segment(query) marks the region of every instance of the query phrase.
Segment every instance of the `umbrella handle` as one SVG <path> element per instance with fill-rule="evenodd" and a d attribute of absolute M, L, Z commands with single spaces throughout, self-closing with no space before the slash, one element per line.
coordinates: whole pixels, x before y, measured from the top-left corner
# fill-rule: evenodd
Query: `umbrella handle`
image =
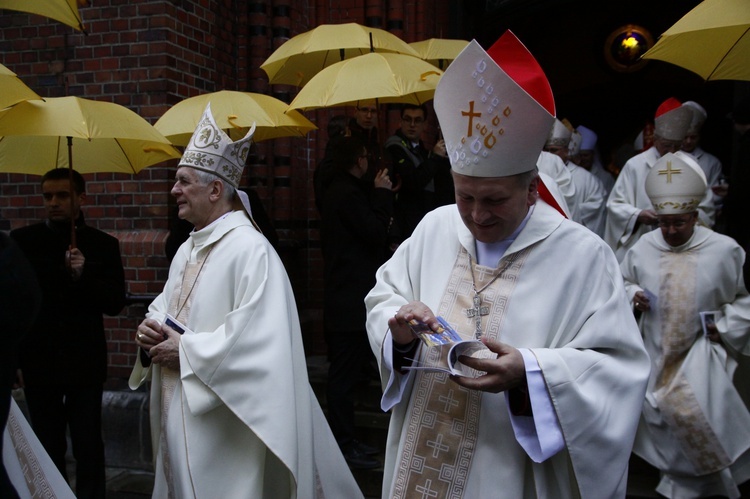
<path fill-rule="evenodd" d="M 440 76 L 440 73 L 436 71 L 428 71 L 426 72 L 421 74 L 420 76 L 420 80 L 422 81 L 426 81 L 427 77 L 428 76 L 433 75 Z"/>
<path fill-rule="evenodd" d="M 69 171 L 69 197 L 71 205 L 71 230 L 70 245 L 72 249 L 77 247 L 75 227 L 75 218 L 73 215 L 73 205 L 75 197 L 73 174 L 72 151 L 72 136 L 67 136 L 68 155 Z"/>
<path fill-rule="evenodd" d="M 243 128 L 232 121 L 238 119 L 238 116 L 236 115 L 228 115 L 227 118 L 228 122 L 235 128 L 238 129 Z"/>

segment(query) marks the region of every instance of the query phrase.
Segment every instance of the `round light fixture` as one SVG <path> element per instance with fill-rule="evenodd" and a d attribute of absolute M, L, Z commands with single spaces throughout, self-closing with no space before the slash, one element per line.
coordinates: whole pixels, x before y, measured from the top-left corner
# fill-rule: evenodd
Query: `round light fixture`
<path fill-rule="evenodd" d="M 620 72 L 632 72 L 641 69 L 648 61 L 640 58 L 642 55 L 653 46 L 653 38 L 649 31 L 641 26 L 629 24 L 615 29 L 607 38 L 604 48 L 604 56 L 607 63 L 614 70 Z"/>

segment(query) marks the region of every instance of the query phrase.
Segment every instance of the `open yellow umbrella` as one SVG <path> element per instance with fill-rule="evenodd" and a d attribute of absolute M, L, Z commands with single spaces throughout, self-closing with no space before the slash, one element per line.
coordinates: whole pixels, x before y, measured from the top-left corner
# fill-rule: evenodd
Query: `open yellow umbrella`
<path fill-rule="evenodd" d="M 86 0 L 0 0 L 0 9 L 7 9 L 35 14 L 43 16 L 59 21 L 80 31 L 85 32 L 82 19 L 78 8 L 79 4 L 84 5 Z"/>
<path fill-rule="evenodd" d="M 289 107 L 293 109 L 308 110 L 318 108 L 350 105 L 355 106 L 361 101 L 376 101 L 382 104 L 393 103 L 406 103 L 421 104 L 432 99 L 438 82 L 443 73 L 434 66 L 418 58 L 408 55 L 389 53 L 369 53 L 352 59 L 339 62 L 323 70 L 313 77 L 300 91 Z"/>
<path fill-rule="evenodd" d="M 267 95 L 247 92 L 225 91 L 204 94 L 186 99 L 172 106 L 153 126 L 175 145 L 186 146 L 206 107 L 207 103 L 211 102 L 211 110 L 217 125 L 226 131 L 232 140 L 236 141 L 245 136 L 254 123 L 256 130 L 253 138 L 255 142 L 279 137 L 302 136 L 318 128 L 300 113 L 289 109 L 287 103 Z"/>
<path fill-rule="evenodd" d="M 67 167 L 83 173 L 110 172 L 135 173 L 148 166 L 182 156 L 152 125 L 136 114 L 122 106 L 110 102 L 96 101 L 75 97 L 48 98 L 44 101 L 25 101 L 0 112 L 0 172 L 35 174 L 41 175 L 54 168 Z M 75 246 L 75 226 L 71 220 L 71 244 Z"/>
<path fill-rule="evenodd" d="M 682 67 L 696 73 L 706 80 L 750 80 L 750 0 L 704 0 L 663 33 L 656 44 L 644 54 L 642 58 L 662 60 Z"/>
<path fill-rule="evenodd" d="M 50 169 L 62 167 L 72 167 L 81 173 L 110 172 L 135 173 L 148 166 L 182 156 L 165 137 L 145 120 L 125 107 L 109 102 L 89 100 L 77 97 L 47 98 L 43 101 L 25 101 L 0 112 L 0 172 L 43 174 Z"/>
<path fill-rule="evenodd" d="M 409 44 L 418 54 L 420 58 L 436 66 L 444 71 L 450 63 L 470 42 L 464 40 L 450 39 L 432 38 L 426 40 L 415 42 Z"/>
<path fill-rule="evenodd" d="M 316 74 L 323 69 L 338 62 L 372 52 L 385 53 L 397 53 L 415 56 L 419 55 L 408 44 L 388 31 L 365 26 L 355 23 L 325 24 L 289 39 L 278 48 L 261 66 L 268 76 L 270 84 L 288 84 L 298 86 L 304 86 Z"/>
<path fill-rule="evenodd" d="M 16 74 L 0 63 L 0 110 L 26 100 L 41 100 L 42 98 L 34 92 L 16 76 Z"/>

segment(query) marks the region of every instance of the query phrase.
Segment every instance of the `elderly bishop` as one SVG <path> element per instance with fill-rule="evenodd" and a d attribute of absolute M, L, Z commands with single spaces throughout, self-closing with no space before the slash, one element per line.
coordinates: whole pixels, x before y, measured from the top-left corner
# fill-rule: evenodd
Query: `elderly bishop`
<path fill-rule="evenodd" d="M 155 299 L 135 336 L 141 352 L 129 380 L 133 389 L 151 379 L 150 423 L 156 468 L 153 498 L 289 498 L 362 497 L 326 422 L 308 380 L 299 321 L 293 293 L 281 260 L 252 221 L 247 197 L 238 187 L 255 127 L 244 138 L 234 143 L 215 123 L 209 104 L 182 157 L 171 193 L 176 199 L 180 217 L 196 226 L 173 260 L 163 292 Z"/>

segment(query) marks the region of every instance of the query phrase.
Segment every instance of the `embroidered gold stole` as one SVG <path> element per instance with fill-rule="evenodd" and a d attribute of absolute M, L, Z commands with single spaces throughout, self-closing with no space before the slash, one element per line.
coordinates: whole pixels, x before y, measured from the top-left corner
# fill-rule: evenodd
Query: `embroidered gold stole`
<path fill-rule="evenodd" d="M 664 419 L 677 437 L 683 452 L 701 475 L 721 470 L 731 464 L 730 458 L 718 443 L 718 439 L 708 422 L 681 368 L 686 356 L 696 339 L 695 318 L 699 316 L 695 296 L 697 257 L 695 252 L 687 251 L 678 253 L 662 252 L 660 259 L 661 274 L 658 311 L 661 315 L 662 357 L 655 385 L 655 399 Z"/>
<path fill-rule="evenodd" d="M 163 467 L 168 488 L 169 499 L 178 499 L 175 494 L 173 477 L 167 437 L 167 423 L 171 404 L 177 383 L 180 378 L 180 371 L 162 366 L 161 371 L 161 431 L 160 444 Z M 192 292 L 196 285 L 202 269 L 205 262 L 211 252 L 210 248 L 195 262 L 186 264 L 181 286 L 172 293 L 168 310 L 181 324 L 187 324 L 190 312 L 192 300 Z"/>
<path fill-rule="evenodd" d="M 392 498 L 430 497 L 435 498 L 459 498 L 463 496 L 477 442 L 482 392 L 466 389 L 450 381 L 447 374 L 422 371 L 417 371 L 407 414 L 407 424 L 400 444 L 402 448 L 395 474 Z M 483 317 L 484 335 L 493 340 L 500 337 L 507 308 L 522 267 L 531 249 L 529 248 L 510 256 L 497 268 L 470 264 L 466 250 L 461 247 L 436 314 L 445 318 L 465 340 L 474 338 L 475 322 L 465 312 L 473 307 L 472 271 L 478 290 L 495 279 L 482 293 L 482 305 L 489 306 L 489 314 Z M 421 348 L 421 356 L 425 355 L 425 348 Z"/>

